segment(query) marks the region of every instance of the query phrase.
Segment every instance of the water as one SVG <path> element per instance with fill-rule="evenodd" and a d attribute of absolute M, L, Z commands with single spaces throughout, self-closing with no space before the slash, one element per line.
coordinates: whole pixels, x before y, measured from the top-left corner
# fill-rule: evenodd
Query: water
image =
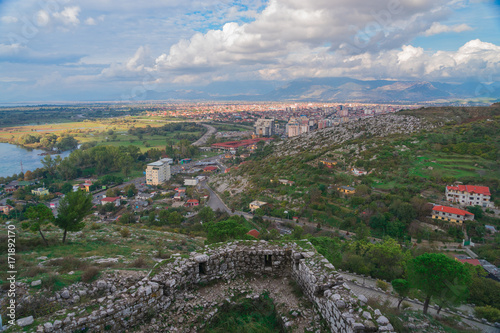
<path fill-rule="evenodd" d="M 36 149 L 32 150 L 28 150 L 12 144 L 4 143 L 0 143 L 0 177 L 7 177 L 21 172 L 21 167 L 20 163 L 22 162 L 24 173 L 28 170 L 32 171 L 39 167 L 43 167 L 41 160 L 46 156 L 39 156 L 45 151 Z M 66 151 L 59 155 L 63 158 L 67 157 L 70 153 L 70 151 Z M 52 158 L 56 157 L 52 154 Z"/>

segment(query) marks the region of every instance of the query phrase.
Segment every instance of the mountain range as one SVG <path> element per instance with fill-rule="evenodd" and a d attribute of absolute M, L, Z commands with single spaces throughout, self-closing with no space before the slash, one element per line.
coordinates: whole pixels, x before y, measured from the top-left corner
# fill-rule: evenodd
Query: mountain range
<path fill-rule="evenodd" d="M 332 78 L 316 78 L 300 79 L 285 83 L 278 81 L 235 81 L 211 83 L 204 87 L 186 90 L 173 90 L 164 92 L 148 91 L 146 99 L 153 100 L 208 100 L 247 101 L 288 101 L 335 102 L 394 103 L 417 102 L 432 102 L 443 103 L 461 100 L 477 100 L 486 98 L 500 100 L 500 86 L 498 82 L 489 84 L 471 80 L 461 84 L 421 81 L 360 80 L 340 77 Z"/>

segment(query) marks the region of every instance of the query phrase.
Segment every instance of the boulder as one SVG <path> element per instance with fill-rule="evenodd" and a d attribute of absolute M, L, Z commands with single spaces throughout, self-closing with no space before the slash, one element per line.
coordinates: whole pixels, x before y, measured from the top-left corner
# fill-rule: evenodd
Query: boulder
<path fill-rule="evenodd" d="M 30 325 L 34 322 L 34 320 L 33 316 L 30 316 L 26 317 L 19 319 L 16 321 L 17 325 L 22 327 Z"/>

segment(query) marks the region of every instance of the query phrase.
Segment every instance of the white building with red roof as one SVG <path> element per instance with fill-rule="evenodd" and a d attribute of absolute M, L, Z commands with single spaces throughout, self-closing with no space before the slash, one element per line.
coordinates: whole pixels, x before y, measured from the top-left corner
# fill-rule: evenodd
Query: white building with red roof
<path fill-rule="evenodd" d="M 446 197 L 447 201 L 452 202 L 458 204 L 462 206 L 473 206 L 478 205 L 482 207 L 489 208 L 493 208 L 494 206 L 490 200 L 491 196 L 489 188 L 484 186 L 466 185 L 458 185 L 454 186 L 446 186 Z"/>
<path fill-rule="evenodd" d="M 432 208 L 432 218 L 445 221 L 460 224 L 464 222 L 462 221 L 474 220 L 474 214 L 464 210 L 452 207 L 437 205 Z"/>
<path fill-rule="evenodd" d="M 104 205 L 108 203 L 112 203 L 116 206 L 120 206 L 121 202 L 120 201 L 120 197 L 106 197 L 101 199 L 101 204 Z"/>

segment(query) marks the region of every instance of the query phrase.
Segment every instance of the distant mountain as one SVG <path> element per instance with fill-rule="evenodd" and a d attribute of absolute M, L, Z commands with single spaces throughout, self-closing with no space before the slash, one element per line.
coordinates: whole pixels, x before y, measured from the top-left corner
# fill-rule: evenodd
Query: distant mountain
<path fill-rule="evenodd" d="M 462 84 L 453 84 L 436 82 L 418 81 L 361 80 L 340 77 L 332 78 L 312 78 L 295 80 L 284 84 L 277 81 L 243 81 L 217 82 L 190 90 L 179 90 L 162 92 L 148 91 L 146 99 L 157 100 L 199 100 L 266 101 L 297 101 L 326 102 L 372 102 L 376 103 L 393 102 L 428 102 L 437 101 L 441 102 L 484 97 L 500 98 L 500 90 L 497 84 L 484 84 L 476 81 L 469 81 Z"/>

